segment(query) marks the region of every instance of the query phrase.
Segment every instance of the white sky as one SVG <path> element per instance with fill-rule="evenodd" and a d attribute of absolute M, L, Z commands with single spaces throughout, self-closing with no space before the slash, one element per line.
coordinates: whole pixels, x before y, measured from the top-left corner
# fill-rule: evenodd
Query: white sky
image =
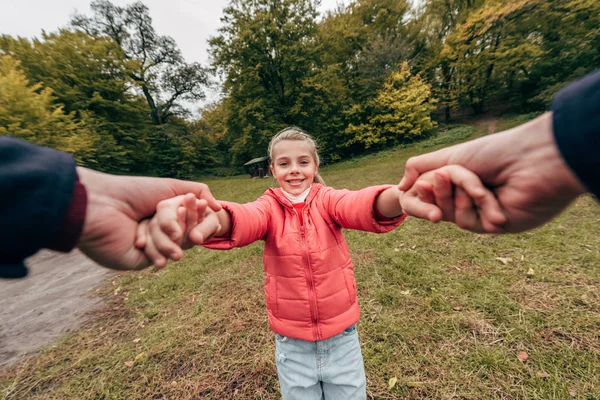
<path fill-rule="evenodd" d="M 228 0 L 142 0 L 148 6 L 157 34 L 173 36 L 187 62 L 197 61 L 206 67 L 209 59 L 207 42 L 208 38 L 217 34 L 223 9 L 228 5 Z M 0 0 L 0 34 L 5 34 L 30 38 L 41 35 L 42 30 L 51 32 L 67 25 L 72 14 L 76 11 L 91 16 L 90 0 Z M 348 4 L 348 0 L 322 0 L 319 10 L 322 14 L 326 10 L 334 9 L 338 3 Z M 113 4 L 122 6 L 133 2 L 133 0 L 112 0 Z M 209 100 L 216 99 L 216 93 L 207 93 Z"/>

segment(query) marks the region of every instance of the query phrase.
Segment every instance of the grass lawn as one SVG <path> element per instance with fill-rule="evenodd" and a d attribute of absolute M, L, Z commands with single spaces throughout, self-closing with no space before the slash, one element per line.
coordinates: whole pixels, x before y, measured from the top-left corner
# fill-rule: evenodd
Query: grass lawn
<path fill-rule="evenodd" d="M 553 222 L 529 233 L 501 236 L 474 235 L 452 226 L 410 219 L 393 232 L 383 235 L 346 231 L 354 261 L 362 316 L 359 326 L 370 399 L 600 399 L 600 207 L 588 196 L 583 196 Z M 166 269 L 121 274 L 102 289 L 108 303 L 87 326 L 0 374 L 0 395 L 5 399 L 273 399 L 280 398 L 274 356 L 274 337 L 268 326 L 263 296 L 262 243 L 222 253 L 201 248 L 190 249 L 183 261 L 169 264 Z M 399 182 L 407 158 L 485 133 L 486 126 L 457 126 L 417 144 L 397 148 L 326 167 L 321 171 L 328 185 L 356 189 L 375 184 Z M 207 180 L 217 197 L 242 202 L 254 200 L 274 181 L 236 177 Z M 521 116 L 497 122 L 504 130 L 523 120 Z"/>

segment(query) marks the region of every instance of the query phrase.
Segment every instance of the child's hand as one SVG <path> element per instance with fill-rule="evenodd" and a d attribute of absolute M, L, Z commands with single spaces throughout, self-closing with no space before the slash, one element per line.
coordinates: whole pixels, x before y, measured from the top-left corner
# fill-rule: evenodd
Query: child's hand
<path fill-rule="evenodd" d="M 143 221 L 139 226 L 136 241 L 136 247 L 143 248 L 147 257 L 152 260 L 155 266 L 160 268 L 166 265 L 168 259 L 179 260 L 183 255 L 183 250 L 191 247 L 195 244 L 199 244 L 206 240 L 220 229 L 219 221 L 215 212 L 210 208 L 205 200 L 197 200 L 194 194 L 188 194 L 163 201 L 158 204 L 156 213 L 152 219 Z"/>
<path fill-rule="evenodd" d="M 442 220 L 456 223 L 459 227 L 472 231 L 498 233 L 504 232 L 502 225 L 506 223 L 507 219 L 502 210 L 498 201 L 492 192 L 483 185 L 478 176 L 463 167 L 455 165 L 449 165 L 422 175 L 412 188 L 403 194 L 400 200 L 403 210 L 406 214 L 436 222 Z"/>

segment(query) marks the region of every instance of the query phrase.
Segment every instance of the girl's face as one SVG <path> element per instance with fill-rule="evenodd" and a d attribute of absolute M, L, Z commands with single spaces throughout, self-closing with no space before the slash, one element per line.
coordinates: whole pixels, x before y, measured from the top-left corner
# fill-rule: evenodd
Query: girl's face
<path fill-rule="evenodd" d="M 311 148 L 308 142 L 297 140 L 283 140 L 277 143 L 273 149 L 273 158 L 271 166 L 271 171 L 281 188 L 287 192 L 294 195 L 299 195 L 311 186 L 318 171 L 318 167 L 312 155 Z"/>

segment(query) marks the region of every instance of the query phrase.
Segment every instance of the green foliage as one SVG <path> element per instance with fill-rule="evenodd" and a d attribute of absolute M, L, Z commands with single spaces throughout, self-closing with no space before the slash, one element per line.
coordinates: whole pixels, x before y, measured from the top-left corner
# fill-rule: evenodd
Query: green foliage
<path fill-rule="evenodd" d="M 35 143 L 71 153 L 81 162 L 88 164 L 92 162 L 92 150 L 98 139 L 94 132 L 83 123 L 75 120 L 72 114 L 67 114 L 63 111 L 63 107 L 54 105 L 52 90 L 48 88 L 42 89 L 40 84 L 30 85 L 23 71 L 19 69 L 19 63 L 10 56 L 6 55 L 0 58 L 0 135 L 7 135 L 17 137 Z"/>
<path fill-rule="evenodd" d="M 96 38 L 111 40 L 123 52 L 128 64 L 127 73 L 146 100 L 151 114 L 153 124 L 162 125 L 175 116 L 186 116 L 188 112 L 178 103 L 182 100 L 196 101 L 204 98 L 203 86 L 208 85 L 208 77 L 204 68 L 199 63 L 186 63 L 174 40 L 170 37 L 158 35 L 153 26 L 148 7 L 138 1 L 124 7 L 116 6 L 108 0 L 95 0 L 90 4 L 94 14 L 91 18 L 80 14 L 74 15 L 71 22 L 72 26 Z"/>
<path fill-rule="evenodd" d="M 234 163 L 240 163 L 257 156 L 265 154 L 268 142 L 273 133 L 287 125 L 299 124 L 310 115 L 301 99 L 306 79 L 310 77 L 316 64 L 316 11 L 312 0 L 284 0 L 274 2 L 270 0 L 255 0 L 249 1 L 233 0 L 224 11 L 224 26 L 219 29 L 219 35 L 210 39 L 211 53 L 214 59 L 214 67 L 225 75 L 224 89 L 228 97 L 226 103 L 229 110 L 226 123 Z"/>
<path fill-rule="evenodd" d="M 470 10 L 444 39 L 439 58 L 438 76 L 440 92 L 443 98 L 442 103 L 450 107 L 463 106 L 471 107 L 474 113 L 484 112 L 486 100 L 499 99 L 516 106 L 546 107 L 555 93 L 569 80 L 575 79 L 596 68 L 600 60 L 600 3 L 589 0 L 553 1 L 537 0 L 512 0 L 506 2 L 488 1 Z"/>
<path fill-rule="evenodd" d="M 105 38 L 96 39 L 84 33 L 61 30 L 57 33 L 43 34 L 41 39 L 16 39 L 6 36 L 0 37 L 0 49 L 19 60 L 30 81 L 39 82 L 46 88 L 52 89 L 54 103 L 62 106 L 67 113 L 72 113 L 76 120 L 84 123 L 98 134 L 99 138 L 93 150 L 93 162 L 85 165 L 108 172 L 134 172 L 143 164 L 148 153 L 148 148 L 143 144 L 148 125 L 147 121 L 148 109 L 138 98 L 130 93 L 129 88 L 131 83 L 127 75 L 127 61 L 119 47 L 110 40 Z"/>
<path fill-rule="evenodd" d="M 350 124 L 345 132 L 350 137 L 348 144 L 352 145 L 358 143 L 367 149 L 374 146 L 390 145 L 419 136 L 433 128 L 435 124 L 431 119 L 430 115 L 435 107 L 436 101 L 431 98 L 430 86 L 424 82 L 419 75 L 411 75 L 408 63 L 403 62 L 399 71 L 393 72 L 375 98 L 366 106 L 366 111 L 359 106 L 355 106 L 351 113 L 360 118 L 360 114 L 364 114 L 368 122 L 358 125 Z"/>
<path fill-rule="evenodd" d="M 600 66 L 600 2 L 593 0 L 426 0 L 414 3 L 407 0 L 352 0 L 319 18 L 315 0 L 231 0 L 224 11 L 223 25 L 211 40 L 212 70 L 223 78 L 223 96 L 216 104 L 205 106 L 200 121 L 191 121 L 181 102 L 203 100 L 205 87 L 209 82 L 208 71 L 196 63 L 186 63 L 173 38 L 155 32 L 148 7 L 139 2 L 121 6 L 106 0 L 94 0 L 91 16 L 74 15 L 69 28 L 30 39 L 0 36 L 0 55 L 12 55 L 37 93 L 51 88 L 50 103 L 77 125 L 78 136 L 93 138 L 91 147 L 78 157 L 87 166 L 110 172 L 186 177 L 217 171 L 239 171 L 242 164 L 252 158 L 265 155 L 268 142 L 275 132 L 287 125 L 299 125 L 316 137 L 323 160 L 330 162 L 352 157 L 369 150 L 420 138 L 434 125 L 431 114 L 442 114 L 447 122 L 454 115 L 512 112 L 539 112 L 545 110 L 558 89 Z M 410 65 L 412 74 L 402 69 L 398 65 Z"/>

